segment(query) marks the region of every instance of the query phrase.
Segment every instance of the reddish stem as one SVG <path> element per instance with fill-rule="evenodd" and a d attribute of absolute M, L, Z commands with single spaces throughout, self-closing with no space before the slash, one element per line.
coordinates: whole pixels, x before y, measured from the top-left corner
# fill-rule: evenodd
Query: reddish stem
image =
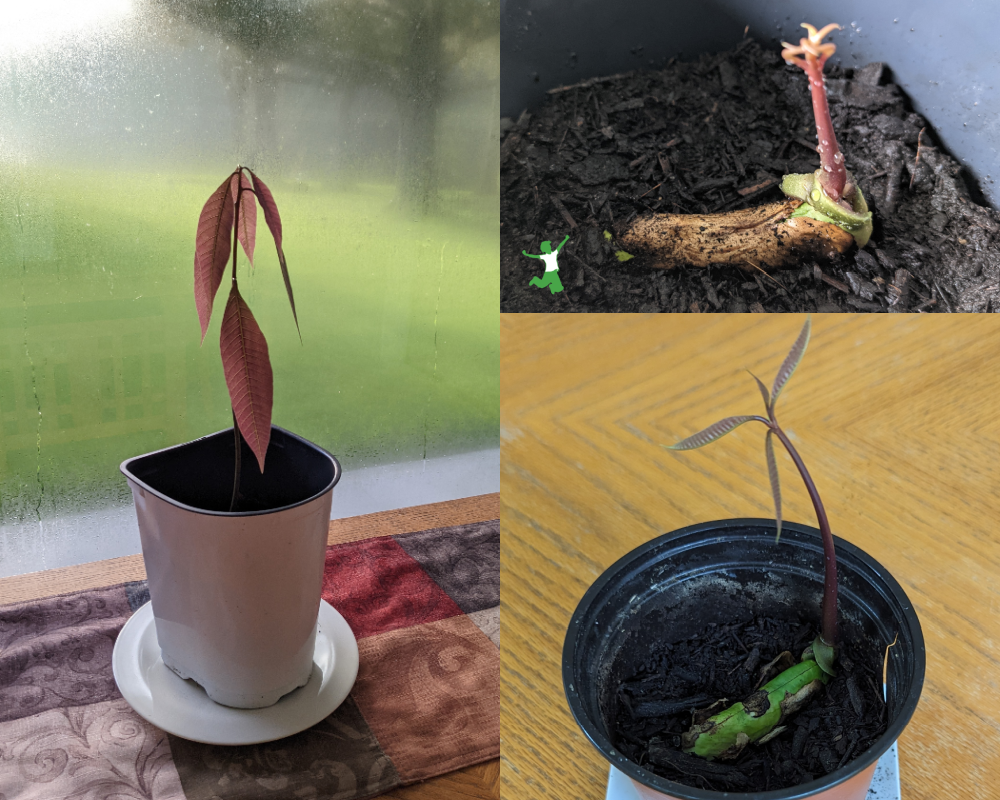
<path fill-rule="evenodd" d="M 832 647 L 836 645 L 838 632 L 837 625 L 837 596 L 838 584 L 836 558 L 833 538 L 826 512 L 816 487 L 805 465 L 794 446 L 772 416 L 768 424 L 782 443 L 791 457 L 801 475 L 814 506 L 823 541 L 825 568 L 824 593 L 821 609 L 821 636 L 824 642 Z"/>
<path fill-rule="evenodd" d="M 841 200 L 847 180 L 847 175 L 843 157 L 836 138 L 830 114 L 823 71 L 826 60 L 826 55 L 819 58 L 806 54 L 804 59 L 793 59 L 805 72 L 808 77 L 818 138 L 818 151 L 821 161 L 821 170 L 820 183 L 827 195 L 836 202 Z"/>

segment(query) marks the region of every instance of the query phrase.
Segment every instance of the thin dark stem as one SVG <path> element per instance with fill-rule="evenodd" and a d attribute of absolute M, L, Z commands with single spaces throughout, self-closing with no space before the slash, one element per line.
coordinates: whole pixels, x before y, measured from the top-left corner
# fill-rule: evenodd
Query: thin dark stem
<path fill-rule="evenodd" d="M 826 512 L 816 487 L 805 465 L 794 446 L 779 425 L 775 422 L 769 426 L 779 438 L 794 462 L 804 482 L 814 506 L 823 541 L 825 568 L 824 593 L 821 611 L 821 636 L 826 645 L 835 646 L 837 641 L 837 590 L 838 586 L 836 558 L 833 538 Z"/>
<path fill-rule="evenodd" d="M 234 480 L 231 503 L 229 511 L 234 512 L 236 508 L 241 478 L 241 436 L 236 416 L 235 409 L 232 408 L 235 446 Z M 237 260 L 240 199 L 241 195 L 240 188 L 242 181 L 242 167 L 238 167 L 235 173 L 238 177 L 233 236 L 232 283 L 235 288 L 237 284 Z"/>
<path fill-rule="evenodd" d="M 229 507 L 230 514 L 236 510 L 239 492 L 239 487 L 241 480 L 241 437 L 236 419 L 235 410 L 233 410 L 233 418 L 235 449 L 235 461 L 233 490 L 230 508 Z"/>

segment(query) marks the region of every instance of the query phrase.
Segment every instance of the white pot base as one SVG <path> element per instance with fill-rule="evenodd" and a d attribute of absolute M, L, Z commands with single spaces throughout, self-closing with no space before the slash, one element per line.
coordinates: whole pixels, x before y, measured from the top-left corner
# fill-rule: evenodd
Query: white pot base
<path fill-rule="evenodd" d="M 346 620 L 325 601 L 321 600 L 312 670 L 307 683 L 266 708 L 248 709 L 233 708 L 215 703 L 197 683 L 180 677 L 163 663 L 156 633 L 151 604 L 147 603 L 130 618 L 119 635 L 114 648 L 112 662 L 115 681 L 124 698 L 140 716 L 161 729 L 183 738 L 210 744 L 245 745 L 281 739 L 311 727 L 332 713 L 346 698 L 354 684 L 358 672 L 359 654 L 356 640 Z"/>
<path fill-rule="evenodd" d="M 901 800 L 900 788 L 897 744 L 894 743 L 878 762 L 866 800 Z M 610 770 L 606 800 L 641 800 L 629 778 L 612 766 Z"/>
<path fill-rule="evenodd" d="M 271 706 L 283 697 L 293 691 L 306 685 L 311 677 L 313 662 L 300 678 L 285 686 L 265 694 L 258 693 L 253 695 L 249 695 L 245 693 L 228 691 L 224 684 L 218 683 L 212 686 L 196 677 L 186 674 L 184 670 L 170 662 L 167 654 L 161 650 L 161 657 L 165 666 L 183 680 L 191 680 L 198 684 L 205 692 L 211 700 L 219 704 L 239 709 L 253 709 Z"/>

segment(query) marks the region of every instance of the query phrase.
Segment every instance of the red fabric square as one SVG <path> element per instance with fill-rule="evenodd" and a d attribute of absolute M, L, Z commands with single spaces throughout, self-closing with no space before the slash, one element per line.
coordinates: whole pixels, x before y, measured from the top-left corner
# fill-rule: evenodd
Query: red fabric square
<path fill-rule="evenodd" d="M 436 621 L 463 614 L 462 610 L 425 571 L 391 536 L 377 538 L 331 546 L 327 550 L 322 597 L 344 616 L 358 639 L 418 624 Z"/>

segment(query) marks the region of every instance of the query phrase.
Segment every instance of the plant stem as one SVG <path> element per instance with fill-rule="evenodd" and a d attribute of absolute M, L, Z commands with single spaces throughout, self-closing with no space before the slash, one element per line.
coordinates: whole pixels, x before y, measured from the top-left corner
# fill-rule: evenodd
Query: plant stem
<path fill-rule="evenodd" d="M 825 58 L 821 61 L 807 57 L 805 71 L 809 80 L 812 103 L 819 141 L 817 149 L 821 159 L 822 172 L 820 182 L 824 190 L 831 199 L 838 201 L 842 198 L 847 178 L 843 157 L 836 138 L 830 114 L 823 72 L 823 65 Z"/>
<path fill-rule="evenodd" d="M 814 506 L 823 541 L 825 568 L 824 593 L 821 609 L 821 636 L 826 645 L 835 646 L 837 641 L 837 590 L 838 586 L 836 558 L 833 538 L 826 512 L 816 487 L 805 465 L 794 446 L 779 425 L 773 419 L 768 424 L 782 443 L 794 462 L 804 482 Z"/>
<path fill-rule="evenodd" d="M 241 479 L 241 437 L 236 416 L 235 409 L 232 409 L 235 445 L 234 481 L 230 509 L 231 513 L 235 511 L 238 498 L 238 492 Z M 240 165 L 234 173 L 237 177 L 237 188 L 233 234 L 232 286 L 237 287 L 237 263 L 238 237 L 242 174 L 242 169 Z"/>
<path fill-rule="evenodd" d="M 236 419 L 235 410 L 233 410 L 233 423 L 234 429 L 235 451 L 234 482 L 230 508 L 229 509 L 230 513 L 234 512 L 237 506 L 239 485 L 241 481 L 241 437 Z"/>

